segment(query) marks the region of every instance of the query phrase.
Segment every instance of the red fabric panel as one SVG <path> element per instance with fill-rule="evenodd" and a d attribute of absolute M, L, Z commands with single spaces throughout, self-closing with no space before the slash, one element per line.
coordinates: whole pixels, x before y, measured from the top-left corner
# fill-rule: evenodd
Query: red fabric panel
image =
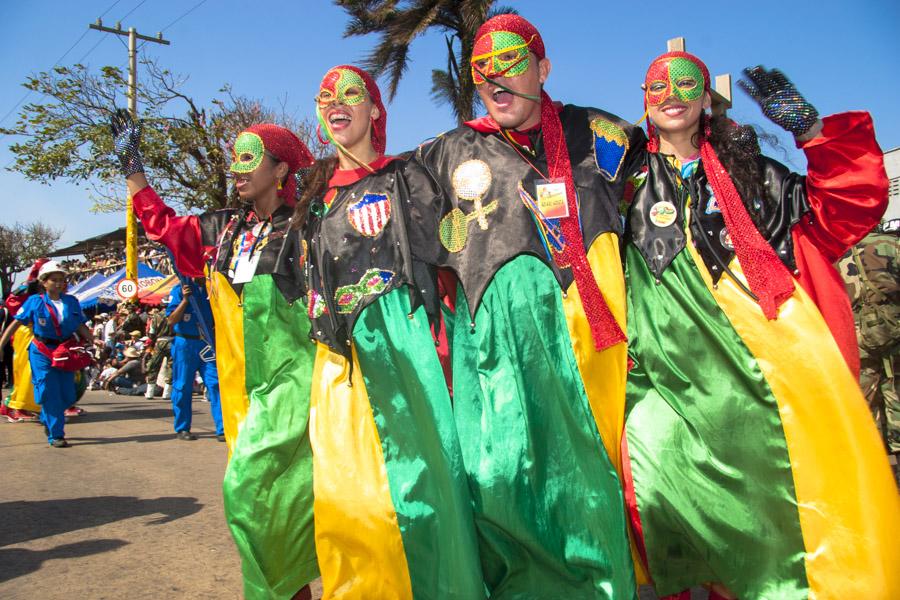
<path fill-rule="evenodd" d="M 883 154 L 875 138 L 871 116 L 867 112 L 855 111 L 825 117 L 820 135 L 798 146 L 804 150 L 808 159 L 807 194 L 812 214 L 803 218 L 792 230 L 797 270 L 796 279 L 817 305 L 855 377 L 859 372 L 859 355 L 852 311 L 843 281 L 833 264 L 853 245 L 857 243 L 877 225 L 887 208 L 889 183 L 884 169 Z"/>
<path fill-rule="evenodd" d="M 204 275 L 204 265 L 206 253 L 213 247 L 203 247 L 198 216 L 177 216 L 173 209 L 165 204 L 149 185 L 133 196 L 134 211 L 143 226 L 148 238 L 164 245 L 171 250 L 175 258 L 176 267 L 184 275 L 190 277 L 200 277 Z"/>
<path fill-rule="evenodd" d="M 804 150 L 808 160 L 807 193 L 813 219 L 804 219 L 795 226 L 818 248 L 828 262 L 836 262 L 850 247 L 858 242 L 876 226 L 887 208 L 889 184 L 884 167 L 883 153 L 876 140 L 871 116 L 867 112 L 855 111 L 830 116 L 823 119 L 824 126 L 820 135 L 797 146 Z"/>

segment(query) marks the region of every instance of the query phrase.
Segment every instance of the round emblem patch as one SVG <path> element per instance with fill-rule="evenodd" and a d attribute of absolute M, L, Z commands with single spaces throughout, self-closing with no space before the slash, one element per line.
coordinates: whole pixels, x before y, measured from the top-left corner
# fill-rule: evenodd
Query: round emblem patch
<path fill-rule="evenodd" d="M 667 227 L 672 225 L 675 221 L 677 217 L 677 210 L 673 203 L 666 201 L 659 201 L 650 207 L 649 217 L 651 222 L 658 227 Z"/>
<path fill-rule="evenodd" d="M 719 233 L 719 240 L 722 246 L 729 251 L 733 251 L 734 247 L 732 241 L 728 232 L 727 227 L 723 227 Z"/>

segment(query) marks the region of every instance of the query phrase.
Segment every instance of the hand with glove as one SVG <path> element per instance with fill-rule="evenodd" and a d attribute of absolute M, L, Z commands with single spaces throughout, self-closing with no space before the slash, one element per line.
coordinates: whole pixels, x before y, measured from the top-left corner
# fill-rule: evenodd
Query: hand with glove
<path fill-rule="evenodd" d="M 765 116 L 800 140 L 809 139 L 815 136 L 821 128 L 818 111 L 801 95 L 787 77 L 778 69 L 767 70 L 761 66 L 744 69 L 745 80 L 740 80 L 737 84 L 759 104 Z"/>
<path fill-rule="evenodd" d="M 128 177 L 136 173 L 144 173 L 144 168 L 141 160 L 140 147 L 142 128 L 140 121 L 135 122 L 128 111 L 123 109 L 118 109 L 110 119 L 110 129 L 113 136 L 115 154 L 119 160 L 124 175 Z"/>

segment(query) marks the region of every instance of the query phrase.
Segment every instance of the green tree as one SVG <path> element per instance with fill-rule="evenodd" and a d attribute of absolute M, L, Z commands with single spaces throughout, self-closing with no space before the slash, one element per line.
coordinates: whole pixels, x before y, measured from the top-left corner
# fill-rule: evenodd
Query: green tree
<path fill-rule="evenodd" d="M 143 61 L 144 68 L 139 79 L 138 102 L 144 126 L 142 150 L 148 178 L 166 202 L 181 210 L 206 210 L 224 207 L 237 201 L 236 193 L 229 184 L 230 146 L 239 131 L 252 124 L 265 121 L 278 123 L 291 129 L 305 142 L 313 141 L 315 130 L 311 120 L 299 120 L 288 114 L 282 104 L 279 111 L 249 98 L 234 95 L 227 85 L 206 109 L 181 91 L 186 79 L 158 66 L 154 61 Z M 88 186 L 95 212 L 123 211 L 125 203 L 124 183 L 114 156 L 108 118 L 115 109 L 126 105 L 127 76 L 117 67 L 106 66 L 95 73 L 82 64 L 58 67 L 31 77 L 22 85 L 42 96 L 42 101 L 24 105 L 13 128 L 0 128 L 0 133 L 21 138 L 9 146 L 16 159 L 9 170 L 20 172 L 28 179 L 46 184 L 61 179 Z"/>
<path fill-rule="evenodd" d="M 391 100 L 395 97 L 400 82 L 409 65 L 409 45 L 419 36 L 435 28 L 444 33 L 447 47 L 447 60 L 446 69 L 432 69 L 432 98 L 439 104 L 448 104 L 459 122 L 472 119 L 480 102 L 471 75 L 469 62 L 477 29 L 485 20 L 497 14 L 517 12 L 510 7 L 493 7 L 495 0 L 335 0 L 335 4 L 344 9 L 351 18 L 345 30 L 345 37 L 378 34 L 379 40 L 372 52 L 363 60 L 363 66 L 377 77 L 388 76 L 388 95 Z"/>
<path fill-rule="evenodd" d="M 37 258 L 47 255 L 53 248 L 61 236 L 61 231 L 49 227 L 41 223 L 33 223 L 26 225 L 17 223 L 12 226 L 0 225 L 0 287 L 4 298 L 11 291 L 14 274 L 30 267 Z"/>

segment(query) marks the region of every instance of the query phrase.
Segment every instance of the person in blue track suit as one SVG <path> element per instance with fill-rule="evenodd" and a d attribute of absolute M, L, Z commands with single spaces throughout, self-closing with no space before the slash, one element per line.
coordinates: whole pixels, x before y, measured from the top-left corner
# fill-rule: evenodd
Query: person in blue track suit
<path fill-rule="evenodd" d="M 168 322 L 175 334 L 171 349 L 172 367 L 172 389 L 171 398 L 174 415 L 174 427 L 178 440 L 193 440 L 198 439 L 191 432 L 192 410 L 192 392 L 195 373 L 199 372 L 207 389 L 207 395 L 216 429 L 216 436 L 219 441 L 225 441 L 220 399 L 218 373 L 212 353 L 213 340 L 208 340 L 202 337 L 212 333 L 213 317 L 203 277 L 198 279 L 199 284 L 194 282 L 174 287 L 166 312 Z M 209 332 L 203 332 L 198 318 L 190 301 L 191 296 L 195 299 Z"/>
<path fill-rule="evenodd" d="M 46 292 L 33 295 L 27 299 L 13 321 L 0 338 L 0 358 L 8 341 L 21 326 L 29 327 L 35 338 L 29 346 L 29 359 L 36 403 L 41 406 L 40 420 L 44 424 L 50 446 L 63 449 L 69 445 L 65 438 L 65 410 L 76 402 L 75 372 L 52 367 L 51 353 L 62 343 L 69 341 L 75 336 L 87 346 L 93 345 L 93 335 L 85 324 L 87 320 L 77 299 L 73 296 L 65 293 L 67 273 L 58 262 L 50 260 L 40 268 L 38 279 Z"/>

